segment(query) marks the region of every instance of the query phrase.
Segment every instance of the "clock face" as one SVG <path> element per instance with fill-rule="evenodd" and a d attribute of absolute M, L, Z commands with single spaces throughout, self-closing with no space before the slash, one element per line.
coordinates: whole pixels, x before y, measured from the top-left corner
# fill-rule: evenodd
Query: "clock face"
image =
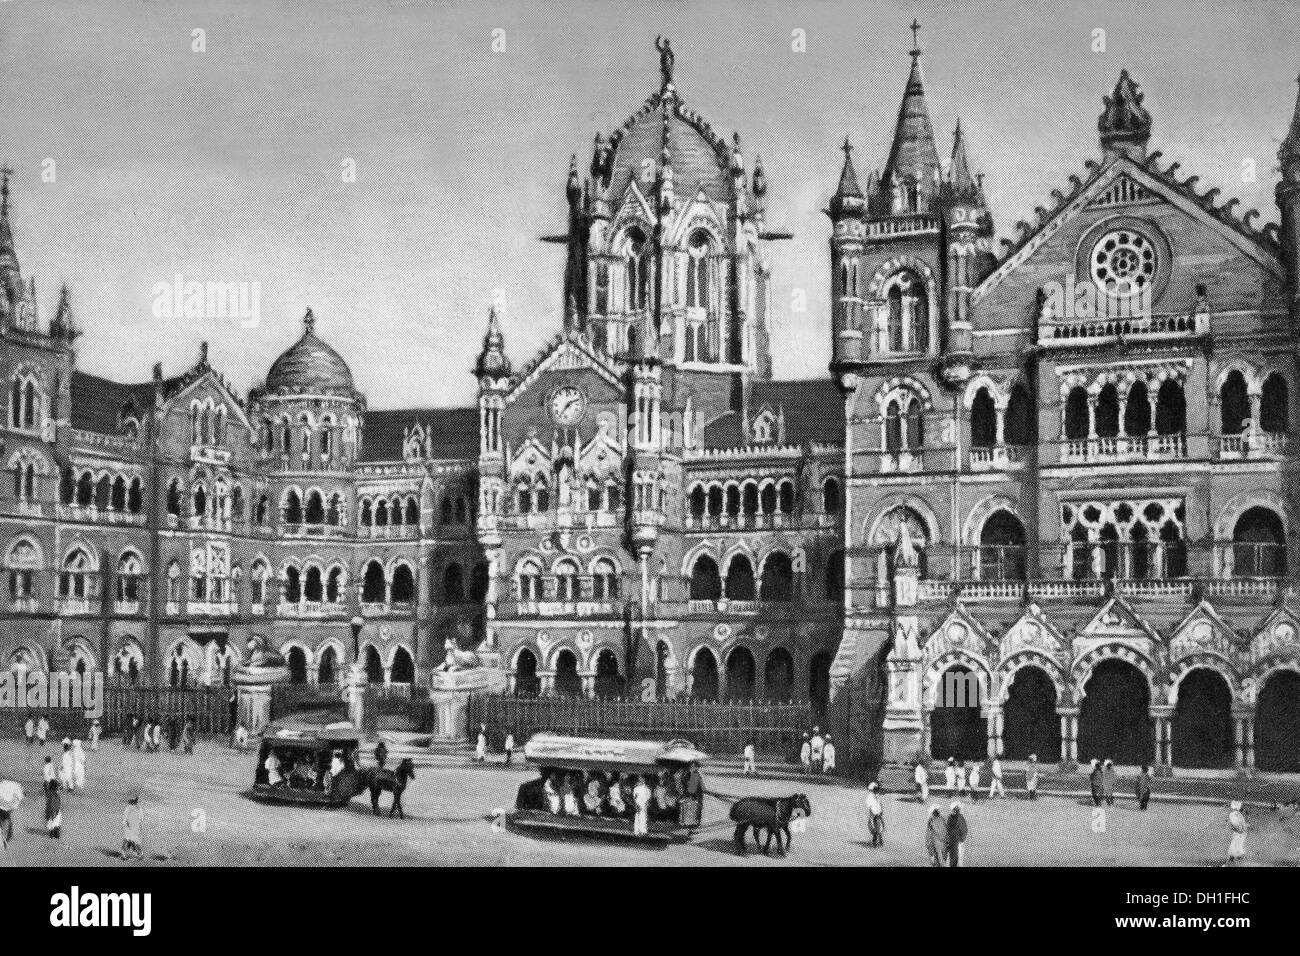
<path fill-rule="evenodd" d="M 573 426 L 581 419 L 585 408 L 585 398 L 583 394 L 578 388 L 571 386 L 566 386 L 558 389 L 552 394 L 549 404 L 549 410 L 552 418 L 555 423 L 562 426 Z"/>

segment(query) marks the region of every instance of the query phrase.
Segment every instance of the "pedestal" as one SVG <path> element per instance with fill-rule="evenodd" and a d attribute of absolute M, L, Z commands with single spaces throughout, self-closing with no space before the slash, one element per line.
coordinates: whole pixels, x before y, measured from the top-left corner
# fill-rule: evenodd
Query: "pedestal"
<path fill-rule="evenodd" d="M 349 722 L 359 731 L 363 728 L 365 691 L 368 681 L 365 669 L 360 663 L 354 663 L 349 666 L 349 670 L 345 680 L 344 697 L 348 705 Z"/>
<path fill-rule="evenodd" d="M 437 741 L 460 742 L 469 740 L 468 713 L 468 704 L 470 696 L 476 693 L 500 693 L 506 688 L 506 675 L 498 669 L 475 668 L 470 670 L 450 671 L 435 671 L 430 680 L 430 700 L 435 710 L 435 726 L 432 736 Z"/>
<path fill-rule="evenodd" d="M 252 735 L 261 734 L 270 723 L 271 705 L 271 687 L 267 685 L 236 685 L 237 707 L 237 721 Z"/>

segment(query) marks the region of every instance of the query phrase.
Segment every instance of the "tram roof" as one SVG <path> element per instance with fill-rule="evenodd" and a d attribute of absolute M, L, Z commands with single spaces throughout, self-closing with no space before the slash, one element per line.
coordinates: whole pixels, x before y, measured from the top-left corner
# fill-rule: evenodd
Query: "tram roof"
<path fill-rule="evenodd" d="M 666 742 L 652 741 L 632 741 L 574 737 L 543 733 L 533 735 L 525 746 L 525 759 L 536 766 L 581 770 L 594 769 L 618 769 L 643 772 L 660 770 L 665 766 L 705 761 L 709 758 L 687 741 L 678 739 Z"/>
<path fill-rule="evenodd" d="M 262 740 L 277 746 L 321 747 L 339 744 L 350 744 L 355 745 L 359 743 L 359 733 L 351 723 L 339 723 L 324 725 L 288 721 L 271 723 L 262 734 Z"/>

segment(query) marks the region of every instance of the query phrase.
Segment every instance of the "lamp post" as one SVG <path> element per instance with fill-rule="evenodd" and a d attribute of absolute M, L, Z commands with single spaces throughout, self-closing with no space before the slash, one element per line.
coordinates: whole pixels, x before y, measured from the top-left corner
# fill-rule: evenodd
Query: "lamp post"
<path fill-rule="evenodd" d="M 364 626 L 364 620 L 359 614 L 351 619 L 350 626 L 354 647 L 354 663 L 360 664 L 360 645 L 359 640 L 360 634 Z"/>

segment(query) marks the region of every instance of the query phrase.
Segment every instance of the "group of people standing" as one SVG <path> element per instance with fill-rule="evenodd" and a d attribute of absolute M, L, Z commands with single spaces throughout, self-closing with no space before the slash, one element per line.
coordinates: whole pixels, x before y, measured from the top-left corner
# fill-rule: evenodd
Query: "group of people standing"
<path fill-rule="evenodd" d="M 159 752 L 162 748 L 165 731 L 167 745 L 172 752 L 180 748 L 187 754 L 193 754 L 196 735 L 194 720 L 191 716 L 182 722 L 175 717 L 169 719 L 165 726 L 161 718 L 149 714 L 142 723 L 137 715 L 131 713 L 123 723 L 123 744 L 125 748 L 134 748 L 148 752 Z"/>
<path fill-rule="evenodd" d="M 650 821 L 663 821 L 686 827 L 697 827 L 702 819 L 703 783 L 697 764 L 674 771 L 663 769 L 657 774 L 637 774 L 616 772 L 545 770 L 540 780 L 523 786 L 525 790 L 539 789 L 540 800 L 522 799 L 521 806 L 531 803 L 552 814 L 574 816 L 601 816 L 633 819 L 633 835 L 647 835 Z"/>
<path fill-rule="evenodd" d="M 813 773 L 827 774 L 834 771 L 836 764 L 836 750 L 830 733 L 822 734 L 819 727 L 814 726 L 811 735 L 807 733 L 803 734 L 800 750 L 800 763 L 804 774 Z"/>
<path fill-rule="evenodd" d="M 64 737 L 62 741 L 62 753 L 56 766 L 53 756 L 45 755 L 42 773 L 42 787 L 45 798 L 45 820 L 47 837 L 60 840 L 63 823 L 63 793 L 85 788 L 86 756 L 81 739 Z M 27 746 L 38 746 L 43 749 L 47 746 L 50 724 L 45 713 L 38 717 L 28 716 L 23 726 Z M 90 724 L 91 749 L 97 751 L 101 725 L 97 719 Z"/>

